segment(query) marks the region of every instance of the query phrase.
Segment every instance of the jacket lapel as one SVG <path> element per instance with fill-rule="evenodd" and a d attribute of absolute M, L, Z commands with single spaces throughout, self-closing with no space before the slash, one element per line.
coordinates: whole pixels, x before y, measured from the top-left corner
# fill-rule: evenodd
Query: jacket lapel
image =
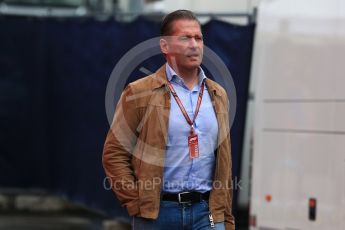
<path fill-rule="evenodd" d="M 161 130 L 161 132 L 164 138 L 164 142 L 165 146 L 167 144 L 168 130 L 168 126 L 170 111 L 170 92 L 167 85 L 166 69 L 166 65 L 165 64 L 155 72 L 153 76 L 152 87 L 153 97 L 151 101 L 155 105 L 155 109 L 157 109 L 157 113 L 159 114 L 158 118 Z"/>

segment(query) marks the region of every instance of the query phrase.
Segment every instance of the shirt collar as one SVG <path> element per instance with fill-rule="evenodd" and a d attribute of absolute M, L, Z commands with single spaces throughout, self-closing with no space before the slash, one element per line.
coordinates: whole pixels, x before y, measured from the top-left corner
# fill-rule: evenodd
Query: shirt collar
<path fill-rule="evenodd" d="M 173 69 L 167 62 L 166 64 L 166 72 L 167 78 L 169 82 L 173 81 L 174 78 L 177 78 L 182 80 L 183 83 L 183 79 L 179 76 L 177 74 Z M 207 78 L 202 68 L 199 65 L 198 70 L 198 82 L 199 86 L 201 84 L 203 80 Z"/>

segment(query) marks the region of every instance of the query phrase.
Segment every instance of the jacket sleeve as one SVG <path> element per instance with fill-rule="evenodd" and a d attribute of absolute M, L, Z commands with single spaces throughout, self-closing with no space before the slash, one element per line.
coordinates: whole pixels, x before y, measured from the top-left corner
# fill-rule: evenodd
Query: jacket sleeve
<path fill-rule="evenodd" d="M 139 213 L 137 180 L 136 179 L 131 165 L 132 153 L 137 140 L 137 134 L 136 129 L 139 123 L 139 118 L 136 110 L 135 97 L 132 92 L 130 85 L 125 88 L 117 105 L 114 116 L 113 122 L 107 135 L 103 151 L 103 165 L 108 181 L 110 184 L 118 199 L 123 206 L 127 208 L 129 215 L 135 215 Z"/>
<path fill-rule="evenodd" d="M 232 214 L 232 189 L 230 188 L 228 191 L 227 197 L 228 201 L 226 202 L 227 206 L 225 210 L 225 229 L 228 230 L 235 230 L 235 220 L 233 215 Z M 231 178 L 229 184 L 231 186 Z"/>
<path fill-rule="evenodd" d="M 230 152 L 230 162 L 229 160 L 230 166 L 230 174 L 228 183 L 227 188 L 226 201 L 225 214 L 224 212 L 225 222 L 225 229 L 228 230 L 235 230 L 235 221 L 234 217 L 232 213 L 232 206 L 233 190 L 234 186 L 232 182 L 232 166 L 231 168 L 232 162 L 231 155 L 231 151 Z M 228 137 L 227 137 L 230 147 L 230 151 L 231 149 L 230 138 L 230 133 L 228 133 Z"/>
<path fill-rule="evenodd" d="M 226 206 L 224 215 L 225 219 L 225 229 L 228 230 L 235 230 L 235 219 L 232 213 L 232 206 L 233 192 L 234 186 L 232 182 L 232 157 L 231 144 L 230 129 L 229 130 L 227 136 L 227 140 L 229 145 L 230 153 L 229 168 L 230 174 L 228 183 L 227 196 L 226 195 L 227 199 L 226 204 L 228 205 Z M 230 109 L 230 103 L 228 99 L 227 101 L 227 106 L 228 112 Z M 227 120 L 229 123 L 229 118 L 228 116 Z M 228 127 L 230 128 L 230 124 L 228 123 Z"/>

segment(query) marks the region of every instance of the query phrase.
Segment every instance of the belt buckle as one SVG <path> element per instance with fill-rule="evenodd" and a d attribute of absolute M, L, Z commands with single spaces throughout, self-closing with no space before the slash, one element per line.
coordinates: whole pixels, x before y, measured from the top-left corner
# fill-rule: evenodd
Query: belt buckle
<path fill-rule="evenodd" d="M 181 201 L 181 195 L 191 193 L 189 192 L 180 192 L 182 193 L 178 193 L 178 202 L 181 204 L 186 203 L 190 203 L 190 201 L 183 201 L 185 202 Z"/>

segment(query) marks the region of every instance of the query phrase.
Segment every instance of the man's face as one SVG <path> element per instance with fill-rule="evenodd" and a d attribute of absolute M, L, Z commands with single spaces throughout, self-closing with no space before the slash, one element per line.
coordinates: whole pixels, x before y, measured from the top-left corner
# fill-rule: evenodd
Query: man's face
<path fill-rule="evenodd" d="M 177 69 L 190 70 L 194 69 L 200 66 L 203 56 L 203 37 L 201 31 L 200 26 L 198 22 L 194 20 L 177 20 L 173 22 L 172 29 L 172 35 L 166 38 L 161 40 L 161 47 L 162 51 L 166 56 L 167 60 Z"/>

